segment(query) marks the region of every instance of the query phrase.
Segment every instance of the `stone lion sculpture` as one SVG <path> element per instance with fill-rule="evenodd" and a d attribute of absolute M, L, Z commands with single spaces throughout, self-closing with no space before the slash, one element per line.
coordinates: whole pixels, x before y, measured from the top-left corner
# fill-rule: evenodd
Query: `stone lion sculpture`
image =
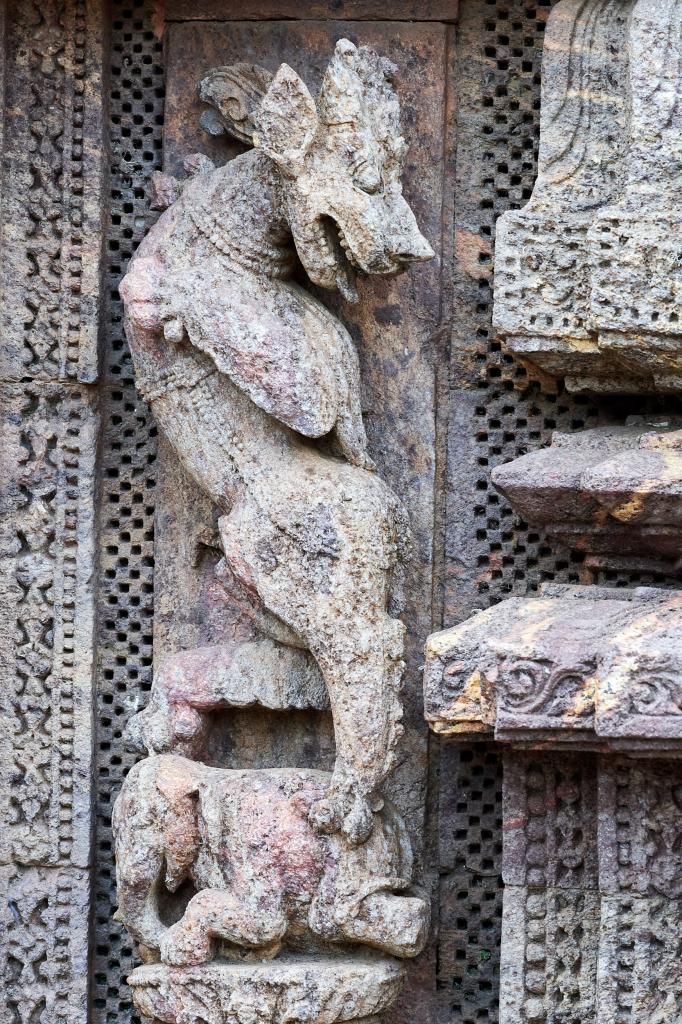
<path fill-rule="evenodd" d="M 404 150 L 391 64 L 371 51 L 341 39 L 325 75 L 317 104 L 299 76 L 285 64 L 274 75 L 248 64 L 214 69 L 200 84 L 201 96 L 213 105 L 227 130 L 254 147 L 221 168 L 204 158 L 193 161 L 194 175 L 185 183 L 165 182 L 172 202 L 140 246 L 120 287 L 139 388 L 150 402 L 157 423 L 184 466 L 222 512 L 219 525 L 227 570 L 260 608 L 265 636 L 296 651 L 312 653 L 328 692 L 335 728 L 337 761 L 328 787 L 311 806 L 311 820 L 320 832 L 342 831 L 353 844 L 371 836 L 383 782 L 392 769 L 400 729 L 403 628 L 391 604 L 397 576 L 409 553 L 409 527 L 399 499 L 375 473 L 368 452 L 361 413 L 359 364 L 346 327 L 291 276 L 300 263 L 313 283 L 354 300 L 356 274 L 393 274 L 434 255 L 400 190 Z"/>

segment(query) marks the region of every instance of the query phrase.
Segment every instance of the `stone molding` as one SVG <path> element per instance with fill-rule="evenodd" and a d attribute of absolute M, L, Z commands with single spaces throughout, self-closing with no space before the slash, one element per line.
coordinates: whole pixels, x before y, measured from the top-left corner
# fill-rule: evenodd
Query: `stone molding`
<path fill-rule="evenodd" d="M 5 1024 L 44 1018 L 59 1024 L 83 1024 L 88 1012 L 87 985 L 89 966 L 90 872 L 72 866 L 47 867 L 17 865 L 0 867 L 0 894 L 3 910 L 0 926 L 2 937 L 0 944 L 0 975 L 3 979 L 3 1004 L 0 1008 L 0 1020 Z"/>
<path fill-rule="evenodd" d="M 680 391 L 679 256 L 674 243 L 682 215 L 679 200 L 677 137 L 682 88 L 676 69 L 680 13 L 674 0 L 563 0 L 551 12 L 545 39 L 539 168 L 533 195 L 522 211 L 505 213 L 497 223 L 494 322 L 509 351 L 539 373 L 565 379 L 568 390 L 631 393 Z"/>
<path fill-rule="evenodd" d="M 0 797 L 0 862 L 36 865 L 69 864 L 86 869 L 90 863 L 92 740 L 92 702 L 94 638 L 95 465 L 99 419 L 92 396 L 84 391 L 43 384 L 0 386 L 4 449 L 16 472 L 4 491 L 1 522 L 3 577 L 1 646 L 6 685 L 3 696 L 5 765 L 9 780 Z"/>
<path fill-rule="evenodd" d="M 663 752 L 682 754 L 682 698 L 678 691 L 676 637 L 682 623 L 682 598 L 679 593 L 643 587 L 632 591 L 592 587 L 548 586 L 538 598 L 513 598 L 480 613 L 456 627 L 433 635 L 427 643 L 425 674 L 425 714 L 433 730 L 445 735 L 494 735 L 499 741 L 533 745 L 627 751 L 640 754 Z"/>
<path fill-rule="evenodd" d="M 682 488 L 681 423 L 672 418 L 646 419 L 634 416 L 624 424 L 568 434 L 554 433 L 550 447 L 528 454 L 492 470 L 492 482 L 527 523 L 541 527 L 548 535 L 571 548 L 587 553 L 586 566 L 640 568 L 675 575 L 680 571 L 679 532 Z"/>
<path fill-rule="evenodd" d="M 206 964 L 199 967 L 174 970 L 163 965 L 148 965 L 135 969 L 130 979 L 137 1005 L 156 1024 L 175 1024 L 178 1004 L 186 1005 L 183 1024 L 223 1024 L 227 1021 L 244 1024 L 264 1016 L 275 1024 L 287 1024 L 303 1012 L 320 1024 L 381 1024 L 383 1013 L 395 1001 L 403 981 L 403 969 L 398 962 L 345 957 L 327 961 L 300 957 L 287 963 L 249 964 Z"/>

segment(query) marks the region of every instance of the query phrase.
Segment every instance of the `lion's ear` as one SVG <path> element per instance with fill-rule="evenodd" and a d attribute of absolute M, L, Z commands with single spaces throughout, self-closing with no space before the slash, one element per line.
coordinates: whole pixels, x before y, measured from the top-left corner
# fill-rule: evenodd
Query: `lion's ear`
<path fill-rule="evenodd" d="M 318 128 L 318 117 L 315 103 L 307 87 L 298 74 L 287 65 L 283 63 L 276 74 L 264 98 L 256 117 L 256 134 L 253 141 L 284 170 L 296 174 L 297 165 L 310 147 Z"/>
<path fill-rule="evenodd" d="M 257 65 L 245 63 L 236 63 L 232 65 L 213 68 L 198 84 L 198 94 L 203 101 L 210 104 L 213 109 L 205 111 L 201 118 L 202 127 L 214 136 L 226 133 L 252 146 L 255 129 L 255 116 L 269 88 L 273 78 L 272 73 Z"/>

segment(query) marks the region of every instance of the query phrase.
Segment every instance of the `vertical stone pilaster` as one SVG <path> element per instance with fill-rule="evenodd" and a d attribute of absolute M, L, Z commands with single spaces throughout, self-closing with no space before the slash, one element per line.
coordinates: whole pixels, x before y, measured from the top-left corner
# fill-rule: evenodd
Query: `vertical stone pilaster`
<path fill-rule="evenodd" d="M 505 879 L 501 1022 L 631 1024 L 652 1024 L 677 1019 L 682 1008 L 682 974 L 679 963 L 682 940 L 682 875 L 678 847 L 682 826 L 681 792 L 682 772 L 677 762 L 598 757 L 579 752 L 569 754 L 508 752 L 505 759 Z"/>
<path fill-rule="evenodd" d="M 100 187 L 103 164 L 101 106 L 103 9 L 98 0 L 11 0 L 6 5 L 5 36 L 2 228 L 3 262 L 1 279 L 3 339 L 0 372 L 2 380 L 94 381 L 97 375 L 97 308 L 101 242 L 101 202 Z"/>
<path fill-rule="evenodd" d="M 63 1024 L 82 1024 L 87 1018 L 90 899 L 93 706 L 96 467 L 99 430 L 98 399 L 93 387 L 98 371 L 101 184 L 103 171 L 102 76 L 104 17 L 99 0 L 15 0 L 2 6 L 2 183 L 0 205 L 1 266 L 0 419 L 3 441 L 0 511 L 0 659 L 1 685 L 0 874 L 3 891 L 1 982 L 5 996 L 0 1014 L 3 1024 L 37 1019 Z"/>
<path fill-rule="evenodd" d="M 25 385 L 4 385 L 0 390 L 7 483 L 3 496 L 2 537 L 3 587 L 1 593 L 4 630 L 2 650 L 5 764 L 9 776 L 0 796 L 1 862 L 40 865 L 69 863 L 84 869 L 89 865 L 92 725 L 95 455 L 99 422 L 92 396 L 82 389 L 34 383 Z"/>
<path fill-rule="evenodd" d="M 55 1024 L 83 1024 L 87 1019 L 86 989 L 89 966 L 89 872 L 69 866 L 57 868 L 15 866 L 0 868 L 0 896 L 3 908 L 2 937 L 0 944 L 0 967 L 4 998 L 0 1013 L 1 1024 L 15 1024 L 19 1021 L 45 1020 Z"/>
<path fill-rule="evenodd" d="M 682 969 L 679 961 L 682 950 L 682 860 L 680 856 L 680 838 L 682 834 L 682 765 L 677 761 L 633 761 L 623 758 L 602 760 L 599 776 L 599 830 L 601 905 L 598 990 L 599 1024 L 648 1024 L 676 1020 L 682 1011 Z"/>
<path fill-rule="evenodd" d="M 680 301 L 677 284 L 681 265 L 676 241 L 682 216 L 679 200 L 679 135 L 682 106 L 682 88 L 678 68 L 682 14 L 675 0 L 563 0 L 552 10 L 545 39 L 539 168 L 532 198 L 521 211 L 505 213 L 497 225 L 495 323 L 511 352 L 537 371 L 565 379 L 568 390 L 631 394 L 679 391 L 682 380 Z"/>
<path fill-rule="evenodd" d="M 502 1024 L 662 1024 L 682 1013 L 682 972 L 679 966 L 682 935 L 682 765 L 680 760 L 682 709 L 678 676 L 680 592 L 648 588 L 626 591 L 595 587 L 548 587 L 539 598 L 510 599 L 428 640 L 425 674 L 427 713 L 435 731 L 476 738 L 483 726 L 504 744 L 503 859 L 504 889 L 500 1019 Z"/>
<path fill-rule="evenodd" d="M 506 827 L 503 866 L 505 886 L 502 954 L 501 1023 L 516 1021 L 591 1024 L 597 1020 L 595 1007 L 599 917 L 596 833 L 596 764 L 593 756 L 577 754 L 527 754 L 507 752 L 504 764 L 504 823 Z"/>

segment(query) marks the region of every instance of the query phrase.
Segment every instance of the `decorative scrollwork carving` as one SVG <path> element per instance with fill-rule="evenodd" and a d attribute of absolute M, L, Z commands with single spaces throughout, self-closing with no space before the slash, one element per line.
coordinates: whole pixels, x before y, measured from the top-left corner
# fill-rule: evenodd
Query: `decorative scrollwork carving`
<path fill-rule="evenodd" d="M 572 666 L 556 666 L 547 659 L 520 659 L 506 658 L 500 666 L 500 682 L 499 705 L 507 711 L 527 714 L 540 713 L 559 716 L 571 712 L 585 715 L 593 712 L 593 703 L 589 698 L 588 689 L 594 696 L 594 682 L 592 678 L 596 663 L 592 660 Z"/>

